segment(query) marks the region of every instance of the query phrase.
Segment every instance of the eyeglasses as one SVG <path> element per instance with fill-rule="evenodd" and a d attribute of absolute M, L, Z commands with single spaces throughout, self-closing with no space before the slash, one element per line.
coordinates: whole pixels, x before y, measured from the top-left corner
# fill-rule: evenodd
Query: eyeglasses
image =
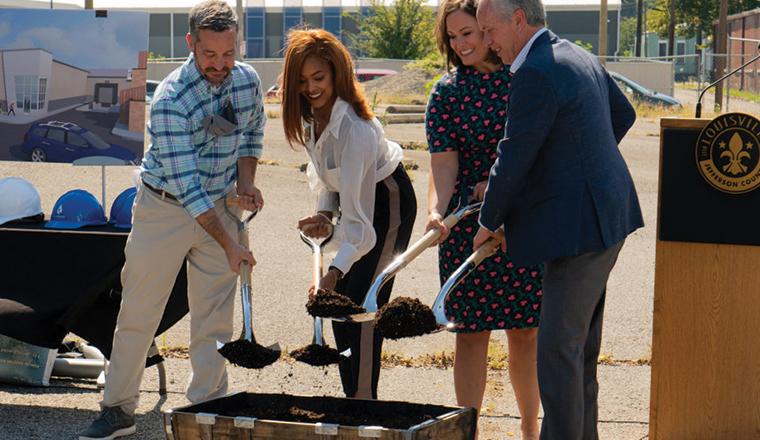
<path fill-rule="evenodd" d="M 237 126 L 237 121 L 234 109 L 230 100 L 228 100 L 218 115 L 209 115 L 203 119 L 202 124 L 205 130 L 213 136 L 224 136 L 233 132 Z"/>

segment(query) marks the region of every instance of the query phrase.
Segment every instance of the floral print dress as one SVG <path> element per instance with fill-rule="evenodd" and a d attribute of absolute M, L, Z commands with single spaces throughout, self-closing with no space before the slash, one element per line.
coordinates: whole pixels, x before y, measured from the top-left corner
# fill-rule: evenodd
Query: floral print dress
<path fill-rule="evenodd" d="M 432 91 L 426 111 L 426 133 L 430 154 L 458 151 L 459 168 L 453 196 L 447 208 L 446 216 L 457 207 L 461 190 L 488 179 L 490 169 L 496 158 L 497 144 L 503 136 L 508 104 L 510 75 L 508 66 L 502 66 L 494 73 L 484 73 L 467 66 L 461 66 L 442 77 Z M 446 304 L 446 313 L 450 320 L 457 323 L 456 332 L 476 332 L 488 330 L 538 327 L 542 290 L 542 266 L 517 267 L 500 248 L 494 255 L 485 260 L 453 290 Z M 439 248 L 439 269 L 441 284 L 465 261 L 472 251 L 472 240 L 479 227 L 476 214 L 462 220 L 453 228 L 449 237 Z"/>

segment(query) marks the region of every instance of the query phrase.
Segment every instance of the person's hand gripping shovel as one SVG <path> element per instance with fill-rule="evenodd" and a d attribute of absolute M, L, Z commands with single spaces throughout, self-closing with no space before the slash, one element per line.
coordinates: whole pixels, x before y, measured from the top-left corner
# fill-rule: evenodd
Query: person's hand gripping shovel
<path fill-rule="evenodd" d="M 316 315 L 313 320 L 313 337 L 310 345 L 292 351 L 289 355 L 296 360 L 314 366 L 324 366 L 340 362 L 342 358 L 350 356 L 350 349 L 342 353 L 330 347 L 325 343 L 323 335 L 323 319 Z M 319 287 L 323 274 L 322 268 L 323 264 L 322 251 L 323 247 L 329 242 L 333 235 L 334 228 L 330 222 L 326 233 L 328 234 L 319 239 L 310 237 L 301 230 L 300 233 L 301 240 L 308 245 L 309 245 L 312 251 L 312 276 L 313 290 L 310 294 L 310 302 L 313 302 L 314 297 L 321 294 Z"/>
<path fill-rule="evenodd" d="M 423 304 L 419 300 L 406 297 L 400 297 L 396 298 L 378 310 L 377 299 L 380 289 L 402 269 L 425 250 L 437 242 L 443 233 L 438 229 L 431 229 L 423 237 L 413 244 L 384 270 L 376 278 L 367 293 L 362 306 L 368 311 L 364 314 L 352 315 L 347 317 L 349 321 L 360 322 L 376 319 L 378 331 L 385 337 L 391 339 L 397 339 L 407 337 L 420 336 L 436 329 L 435 318 L 430 308 Z M 471 198 L 472 188 L 467 188 L 461 192 L 459 207 L 442 221 L 447 228 L 452 228 L 465 217 L 478 213 L 482 203 Z"/>
<path fill-rule="evenodd" d="M 217 351 L 231 363 L 245 368 L 256 369 L 262 368 L 272 364 L 279 358 L 281 351 L 278 342 L 269 347 L 265 347 L 257 343 L 253 333 L 252 322 L 251 293 L 251 266 L 246 262 L 241 262 L 240 269 L 241 293 L 243 316 L 243 334 L 240 339 L 225 343 L 217 342 Z M 258 211 L 252 211 L 245 220 L 239 223 L 238 228 L 239 233 L 245 230 L 248 223 L 254 218 Z M 227 203 L 234 204 L 237 199 L 230 199 Z M 243 239 L 239 240 L 244 243 Z"/>
<path fill-rule="evenodd" d="M 456 324 L 449 321 L 445 312 L 445 304 L 448 297 L 455 287 L 477 268 L 483 260 L 494 254 L 502 242 L 495 238 L 490 238 L 480 247 L 467 258 L 448 278 L 437 295 L 432 307 L 437 328 L 429 333 L 433 333 L 444 330 L 453 330 Z"/>

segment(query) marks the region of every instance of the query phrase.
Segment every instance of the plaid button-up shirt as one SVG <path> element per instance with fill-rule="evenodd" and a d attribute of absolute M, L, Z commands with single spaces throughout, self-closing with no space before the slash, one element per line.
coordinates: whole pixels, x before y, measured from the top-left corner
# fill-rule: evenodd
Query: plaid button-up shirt
<path fill-rule="evenodd" d="M 237 173 L 236 164 L 239 157 L 261 157 L 265 117 L 260 80 L 255 70 L 247 64 L 236 62 L 230 74 L 220 86 L 214 87 L 199 72 L 192 53 L 185 63 L 166 77 L 157 88 L 152 102 L 147 130 L 150 137 L 150 144 L 142 162 L 141 177 L 149 185 L 175 195 L 192 217 L 196 217 L 213 207 L 213 202 L 224 196 L 233 186 Z M 208 115 L 218 115 L 228 101 L 232 104 L 238 124 L 232 133 L 222 136 L 214 136 L 205 130 L 202 122 Z"/>

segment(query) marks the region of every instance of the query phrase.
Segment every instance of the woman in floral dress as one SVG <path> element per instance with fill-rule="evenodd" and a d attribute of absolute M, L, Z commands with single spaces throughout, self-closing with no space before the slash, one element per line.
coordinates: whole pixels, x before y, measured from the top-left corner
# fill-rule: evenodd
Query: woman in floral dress
<path fill-rule="evenodd" d="M 485 45 L 475 17 L 478 0 L 444 0 L 439 8 L 436 30 L 438 46 L 453 69 L 439 80 L 430 96 L 426 114 L 426 131 L 431 160 L 427 229 L 437 228 L 443 232 L 439 244 L 439 265 L 441 284 L 472 252 L 472 238 L 478 229 L 477 216 L 466 217 L 449 231 L 442 222 L 443 218 L 455 209 L 464 188 L 472 187 L 475 198 L 482 199 L 491 166 L 495 160 L 497 144 L 503 136 L 508 103 L 509 71 Z M 450 320 L 457 323 L 454 375 L 458 404 L 479 409 L 482 404 L 487 372 L 487 351 L 491 330 L 506 330 L 509 348 L 509 373 L 522 419 L 522 439 L 538 439 L 539 430 L 537 419 L 540 403 L 536 370 L 536 341 L 541 299 L 542 270 L 540 266 L 516 267 L 505 252 L 499 251 L 485 260 L 452 292 L 446 305 L 446 312 Z"/>

